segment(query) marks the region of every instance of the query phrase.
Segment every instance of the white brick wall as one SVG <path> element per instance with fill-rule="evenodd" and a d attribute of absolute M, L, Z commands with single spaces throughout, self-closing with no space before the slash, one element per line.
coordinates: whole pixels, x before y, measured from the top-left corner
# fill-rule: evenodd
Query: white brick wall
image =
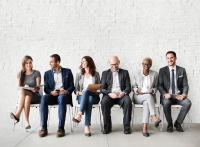
<path fill-rule="evenodd" d="M 200 69 L 200 62 L 199 58 L 200 54 L 200 1 L 196 0 L 108 0 L 34 0 L 0 0 L 0 81 L 1 95 L 0 112 L 4 121 L 8 121 L 8 112 L 12 111 L 16 102 L 17 97 L 16 82 L 16 74 L 20 67 L 22 57 L 27 54 L 31 55 L 34 60 L 34 67 L 42 72 L 49 69 L 49 56 L 54 53 L 60 54 L 62 58 L 62 66 L 71 68 L 74 74 L 78 71 L 78 67 L 82 56 L 87 55 L 92 56 L 96 63 L 99 73 L 108 68 L 108 57 L 112 55 L 118 55 L 121 60 L 121 67 L 128 69 L 132 78 L 133 72 L 140 67 L 140 63 L 143 57 L 148 56 L 153 58 L 153 69 L 157 70 L 161 67 L 166 65 L 165 54 L 168 49 L 177 51 L 178 64 L 185 67 L 187 71 L 189 80 L 190 88 L 189 96 L 193 103 L 191 113 L 193 122 L 200 123 L 200 101 L 199 97 Z M 142 115 L 138 115 L 139 120 Z"/>

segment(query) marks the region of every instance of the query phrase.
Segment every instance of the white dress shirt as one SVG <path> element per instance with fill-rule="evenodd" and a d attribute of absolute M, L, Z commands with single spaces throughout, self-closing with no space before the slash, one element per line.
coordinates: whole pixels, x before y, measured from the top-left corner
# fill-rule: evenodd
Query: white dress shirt
<path fill-rule="evenodd" d="M 116 93 L 121 92 L 121 90 L 119 80 L 119 76 L 118 71 L 114 71 L 116 72 L 112 72 L 113 78 L 113 82 L 111 91 L 112 93 Z"/>

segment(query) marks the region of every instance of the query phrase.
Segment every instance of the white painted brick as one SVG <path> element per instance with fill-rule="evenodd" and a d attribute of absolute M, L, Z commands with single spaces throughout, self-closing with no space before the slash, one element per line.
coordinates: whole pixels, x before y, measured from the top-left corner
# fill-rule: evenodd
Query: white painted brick
<path fill-rule="evenodd" d="M 199 83 L 200 83 L 200 57 L 200 1 L 196 0 L 191 1 L 187 0 L 130 0 L 75 0 L 17 0 L 1 0 L 0 5 L 0 75 L 1 98 L 4 102 L 0 104 L 0 112 L 4 119 L 7 120 L 7 112 L 11 111 L 16 102 L 17 97 L 16 82 L 16 74 L 20 67 L 22 57 L 27 54 L 31 55 L 34 60 L 34 67 L 42 72 L 49 69 L 49 56 L 54 53 L 60 54 L 62 58 L 62 66 L 71 68 L 74 74 L 78 71 L 78 67 L 82 56 L 89 55 L 93 57 L 96 63 L 98 71 L 101 72 L 109 67 L 107 62 L 110 55 L 119 55 L 122 68 L 128 69 L 132 80 L 133 71 L 139 69 L 142 58 L 148 56 L 153 57 L 153 69 L 157 70 L 161 67 L 166 65 L 165 54 L 168 49 L 176 50 L 178 58 L 178 64 L 186 68 L 188 75 L 190 87 L 190 91 L 189 96 L 193 104 L 191 112 L 193 122 L 200 123 L 200 117 L 195 117 L 200 115 Z M 138 114 L 137 120 L 141 118 L 141 114 Z"/>

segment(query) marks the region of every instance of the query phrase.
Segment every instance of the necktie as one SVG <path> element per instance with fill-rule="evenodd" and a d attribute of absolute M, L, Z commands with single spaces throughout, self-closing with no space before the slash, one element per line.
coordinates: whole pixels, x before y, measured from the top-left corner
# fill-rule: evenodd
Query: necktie
<path fill-rule="evenodd" d="M 174 73 L 174 69 L 170 70 L 172 71 L 172 86 L 171 84 L 172 88 L 172 94 L 175 94 L 175 82 Z"/>

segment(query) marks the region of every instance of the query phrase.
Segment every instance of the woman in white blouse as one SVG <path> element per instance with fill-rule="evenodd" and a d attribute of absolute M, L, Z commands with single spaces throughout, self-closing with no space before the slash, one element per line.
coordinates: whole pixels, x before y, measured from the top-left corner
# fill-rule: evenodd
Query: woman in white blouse
<path fill-rule="evenodd" d="M 158 79 L 158 74 L 156 71 L 150 70 L 150 69 L 152 65 L 152 59 L 150 58 L 144 58 L 142 63 L 143 69 L 143 70 L 134 75 L 134 79 L 135 81 L 133 86 L 134 94 L 134 103 L 139 104 L 143 104 L 143 130 L 142 132 L 143 136 L 148 137 L 149 135 L 148 130 L 149 116 L 154 123 L 155 121 L 155 127 L 158 127 L 161 120 L 156 116 L 155 111 L 155 107 L 156 95 Z"/>
<path fill-rule="evenodd" d="M 82 59 L 80 67 L 80 71 L 81 72 L 77 73 L 75 83 L 75 93 L 77 96 L 78 103 L 80 104 L 80 109 L 78 113 L 73 117 L 73 121 L 79 123 L 81 120 L 83 114 L 85 114 L 85 125 L 84 134 L 87 136 L 91 136 L 91 129 L 90 131 L 91 121 L 92 105 L 94 104 L 98 104 L 100 100 L 99 95 L 99 93 L 93 91 L 88 90 L 88 86 L 91 84 L 99 84 L 100 82 L 100 78 L 99 74 L 96 70 L 96 68 L 95 64 L 93 60 L 90 56 L 84 56 Z"/>

